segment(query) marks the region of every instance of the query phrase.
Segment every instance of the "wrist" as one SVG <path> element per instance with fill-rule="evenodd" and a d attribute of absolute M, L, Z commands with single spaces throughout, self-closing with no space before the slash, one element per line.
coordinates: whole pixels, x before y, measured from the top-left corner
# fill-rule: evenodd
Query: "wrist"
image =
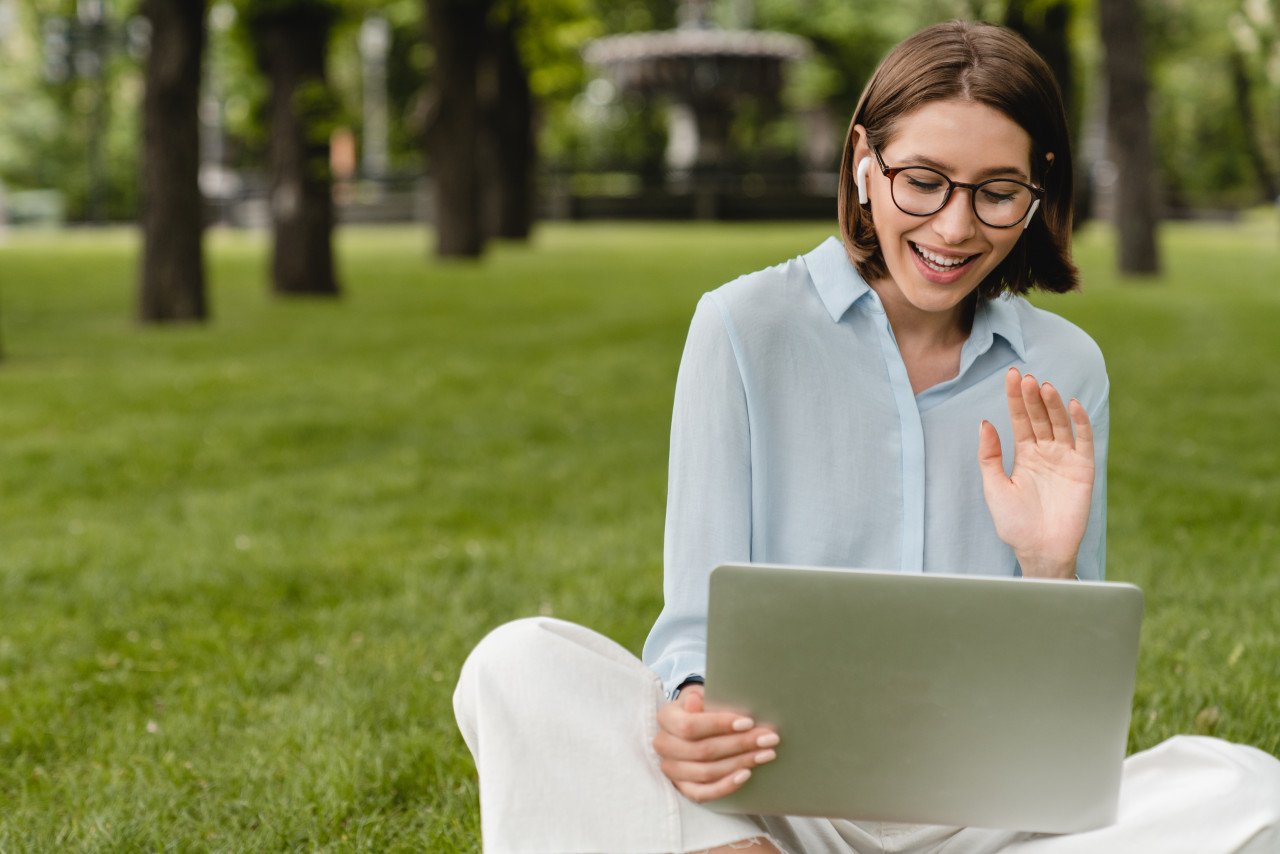
<path fill-rule="evenodd" d="M 1066 579 L 1077 579 L 1076 562 L 1076 556 L 1072 555 L 1069 559 L 1017 555 L 1018 563 L 1022 571 L 1022 576 L 1030 578 Z"/>
<path fill-rule="evenodd" d="M 696 685 L 700 686 L 704 684 L 705 680 L 701 675 L 694 674 L 687 677 L 672 691 L 669 699 L 674 702 L 679 696 L 682 690 L 691 685 Z"/>

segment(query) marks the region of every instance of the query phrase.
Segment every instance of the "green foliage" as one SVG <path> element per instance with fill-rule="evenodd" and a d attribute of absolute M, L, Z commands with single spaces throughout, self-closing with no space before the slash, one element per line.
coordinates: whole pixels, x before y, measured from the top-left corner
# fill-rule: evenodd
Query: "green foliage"
<path fill-rule="evenodd" d="M 1246 145 L 1252 138 L 1273 175 L 1280 175 L 1280 12 L 1276 0 L 1145 0 L 1147 45 L 1154 85 L 1152 102 L 1160 180 L 1172 203 L 1188 206 L 1234 206 L 1259 200 L 1260 184 Z M 110 64 L 101 90 L 85 80 L 49 83 L 41 77 L 41 23 L 51 15 L 74 16 L 76 0 L 24 0 L 7 5 L 14 23 L 0 42 L 0 179 L 11 189 L 54 187 L 65 193 L 72 218 L 85 216 L 88 192 L 87 151 L 93 107 L 103 104 L 107 196 L 112 216 L 126 218 L 136 214 L 141 70 L 136 60 L 119 53 Z M 628 169 L 653 177 L 660 172 L 666 138 L 662 105 L 637 105 L 588 89 L 595 74 L 579 59 L 585 43 L 600 35 L 675 26 L 676 0 L 500 0 L 493 14 L 520 19 L 519 44 L 539 106 L 540 142 L 545 161 L 556 169 Z M 423 0 L 221 0 L 235 9 L 240 22 L 227 33 L 211 31 L 207 56 L 223 96 L 229 165 L 251 173 L 262 171 L 266 160 L 265 87 L 247 42 L 245 20 L 301 6 L 334 19 L 330 58 L 333 104 L 327 127 L 348 126 L 360 133 L 361 66 L 356 43 L 360 22 L 369 13 L 384 16 L 393 29 L 388 71 L 392 171 L 415 173 L 422 169 L 421 122 L 433 58 L 423 36 Z M 784 100 L 793 111 L 829 107 L 839 136 L 872 67 L 892 44 L 924 24 L 956 17 L 1003 20 L 1009 0 L 926 0 L 914 4 L 877 0 L 755 0 L 753 25 L 801 34 L 813 44 L 813 55 L 793 68 Z M 733 134 L 742 145 L 767 160 L 811 132 L 796 120 L 780 120 L 743 110 Z M 1086 111 L 1095 100 L 1099 58 L 1093 0 L 1076 0 L 1072 48 L 1080 64 L 1078 101 Z M 1232 77 L 1232 54 L 1240 56 L 1256 126 L 1247 129 Z M 133 0 L 106 4 L 116 23 L 137 10 Z M 742 4 L 718 0 L 717 18 L 730 25 Z M 1025 13 L 1032 19 L 1049 0 L 1024 0 Z"/>
<path fill-rule="evenodd" d="M 801 4 L 780 0 L 761 0 L 756 5 L 756 26 L 798 34 L 809 40 L 814 49 L 814 55 L 798 69 L 792 85 L 791 99 L 797 107 L 826 105 L 843 118 L 852 115 L 862 88 L 883 55 L 906 34 L 916 28 L 916 13 L 906 11 L 906 4 L 881 2 L 861 6 L 837 0 L 814 0 Z"/>
<path fill-rule="evenodd" d="M 0 830 L 0 850 L 478 851 L 475 772 L 454 727 L 449 695 L 466 652 L 494 624 L 540 611 L 591 625 L 636 652 L 661 604 L 661 540 L 671 393 L 682 343 L 697 295 L 734 276 L 807 250 L 831 231 L 832 223 L 735 226 L 674 224 L 544 226 L 531 247 L 495 246 L 484 266 L 423 266 L 420 229 L 343 230 L 338 248 L 348 293 L 342 304 L 272 301 L 262 283 L 268 241 L 261 235 L 213 231 L 209 254 L 215 322 L 206 328 L 154 329 L 130 324 L 137 237 L 131 233 L 24 234 L 0 246 L 4 360 L 0 374 Z M 1280 362 L 1279 223 L 1274 214 L 1230 227 L 1169 227 L 1167 273 L 1157 287 L 1117 280 L 1105 231 L 1087 230 L 1078 248 L 1085 292 L 1035 301 L 1080 323 L 1103 347 L 1112 379 L 1109 577 L 1143 585 L 1148 600 L 1130 749 L 1146 748 L 1175 733 L 1206 732 L 1280 753 L 1280 460 L 1273 429 L 1280 416 L 1280 375 L 1243 368 Z"/>
<path fill-rule="evenodd" d="M 224 135 L 229 144 L 224 155 L 228 165 L 235 168 L 253 170 L 261 167 L 265 160 L 268 140 L 265 124 L 265 113 L 269 91 L 267 82 L 259 71 L 248 34 L 236 5 L 226 0 L 210 3 L 213 10 L 207 38 L 205 60 L 222 105 Z"/>
<path fill-rule="evenodd" d="M 563 104 L 580 93 L 590 76 L 581 59 L 581 51 L 590 40 L 605 34 L 605 28 L 594 12 L 592 0 L 509 0 L 509 8 L 500 10 L 501 14 L 514 15 L 520 23 L 519 40 L 521 55 L 529 71 L 530 87 L 535 97 L 546 103 Z"/>
<path fill-rule="evenodd" d="M 60 81 L 47 81 L 43 75 L 44 55 L 41 28 L 51 17 L 75 17 L 74 0 L 31 0 L 10 5 L 9 29 L 0 40 L 0 180 L 10 189 L 57 189 L 62 193 L 68 217 L 74 220 L 87 216 L 90 193 L 89 150 L 96 129 L 103 167 L 101 192 L 106 203 L 104 213 L 113 220 L 132 217 L 138 202 L 137 150 L 140 138 L 139 113 L 142 95 L 139 61 L 119 49 L 110 55 L 99 78 L 70 77 Z M 112 19 L 119 26 L 122 18 Z"/>
<path fill-rule="evenodd" d="M 1164 0 L 1147 6 L 1148 46 L 1154 81 L 1153 115 L 1158 159 L 1163 183 L 1174 202 L 1204 206 L 1237 206 L 1261 201 L 1257 177 L 1246 155 L 1245 140 L 1249 130 L 1241 123 L 1242 111 L 1231 82 L 1231 53 L 1242 50 L 1250 79 L 1250 98 L 1258 118 L 1257 143 L 1269 159 L 1273 174 L 1280 173 L 1280 71 L 1280 42 L 1276 38 L 1276 0 Z"/>
<path fill-rule="evenodd" d="M 60 128 L 60 116 L 54 100 L 44 88 L 40 76 L 40 44 L 36 34 L 34 9 L 25 5 L 9 6 L 12 19 L 10 29 L 0 34 L 0 128 L 6 129 L 0 136 L 0 180 L 11 189 L 25 189 L 43 186 L 39 172 L 40 161 L 32 155 L 57 136 Z"/>

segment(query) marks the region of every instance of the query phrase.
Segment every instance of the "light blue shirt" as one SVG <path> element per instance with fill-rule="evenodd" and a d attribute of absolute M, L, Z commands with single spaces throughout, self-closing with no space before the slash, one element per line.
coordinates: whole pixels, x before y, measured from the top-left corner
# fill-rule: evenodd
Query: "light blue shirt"
<path fill-rule="evenodd" d="M 1095 436 L 1096 474 L 1090 518 L 1076 567 L 1082 580 L 1104 576 L 1109 384 L 1102 355 L 1090 337 L 1071 323 L 1016 296 L 979 302 L 956 377 L 915 395 L 880 300 L 851 264 L 840 241 L 832 237 L 810 253 L 735 280 L 703 296 L 694 314 L 679 371 L 673 415 L 665 538 L 665 605 L 646 642 L 642 658 L 658 673 L 669 693 L 690 675 L 704 674 L 708 575 L 721 562 L 753 562 L 1014 576 L 1020 572 L 1012 550 L 999 539 L 983 496 L 977 453 L 980 420 L 987 419 L 999 429 L 1008 472 L 1014 447 L 1003 385 L 1010 365 L 1052 382 L 1065 399 L 1077 397 L 1089 413 Z"/>

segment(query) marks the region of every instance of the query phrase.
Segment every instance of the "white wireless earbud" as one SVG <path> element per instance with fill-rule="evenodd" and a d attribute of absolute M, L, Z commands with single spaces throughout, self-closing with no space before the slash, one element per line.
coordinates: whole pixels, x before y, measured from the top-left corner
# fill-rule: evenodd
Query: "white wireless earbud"
<path fill-rule="evenodd" d="M 1040 203 L 1040 199 L 1035 199 L 1023 221 L 1023 226 L 1024 230 L 1027 228 Z"/>
<path fill-rule="evenodd" d="M 856 182 L 858 194 L 858 199 L 860 204 L 867 204 L 869 200 L 866 184 L 866 175 L 872 164 L 872 157 L 864 157 L 859 163 L 856 170 Z"/>

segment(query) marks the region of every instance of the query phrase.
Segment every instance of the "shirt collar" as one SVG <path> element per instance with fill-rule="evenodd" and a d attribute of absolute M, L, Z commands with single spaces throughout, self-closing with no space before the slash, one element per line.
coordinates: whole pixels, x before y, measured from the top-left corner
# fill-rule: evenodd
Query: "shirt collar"
<path fill-rule="evenodd" d="M 849 258 L 842 242 L 833 235 L 803 257 L 811 278 L 820 298 L 834 322 L 839 322 L 851 306 L 872 291 Z M 1013 297 L 1006 295 L 989 300 L 980 300 L 975 315 L 974 328 L 971 332 L 970 341 L 976 355 L 989 349 L 993 336 L 999 336 L 1006 341 L 1022 361 L 1026 360 L 1021 324 Z"/>
<path fill-rule="evenodd" d="M 839 322 L 848 309 L 860 298 L 870 292 L 870 288 L 859 274 L 849 258 L 842 242 L 834 237 L 830 237 L 816 248 L 803 256 L 811 278 L 821 300 L 834 321 Z"/>
<path fill-rule="evenodd" d="M 984 334 L 988 339 L 982 348 L 984 351 L 990 344 L 990 336 L 998 335 L 1007 342 L 1021 361 L 1026 362 L 1026 355 L 1021 323 L 1017 307 L 1015 301 L 1017 297 L 1005 294 L 993 299 L 980 301 L 975 317 L 975 328 L 980 321 L 985 324 L 987 330 Z"/>

